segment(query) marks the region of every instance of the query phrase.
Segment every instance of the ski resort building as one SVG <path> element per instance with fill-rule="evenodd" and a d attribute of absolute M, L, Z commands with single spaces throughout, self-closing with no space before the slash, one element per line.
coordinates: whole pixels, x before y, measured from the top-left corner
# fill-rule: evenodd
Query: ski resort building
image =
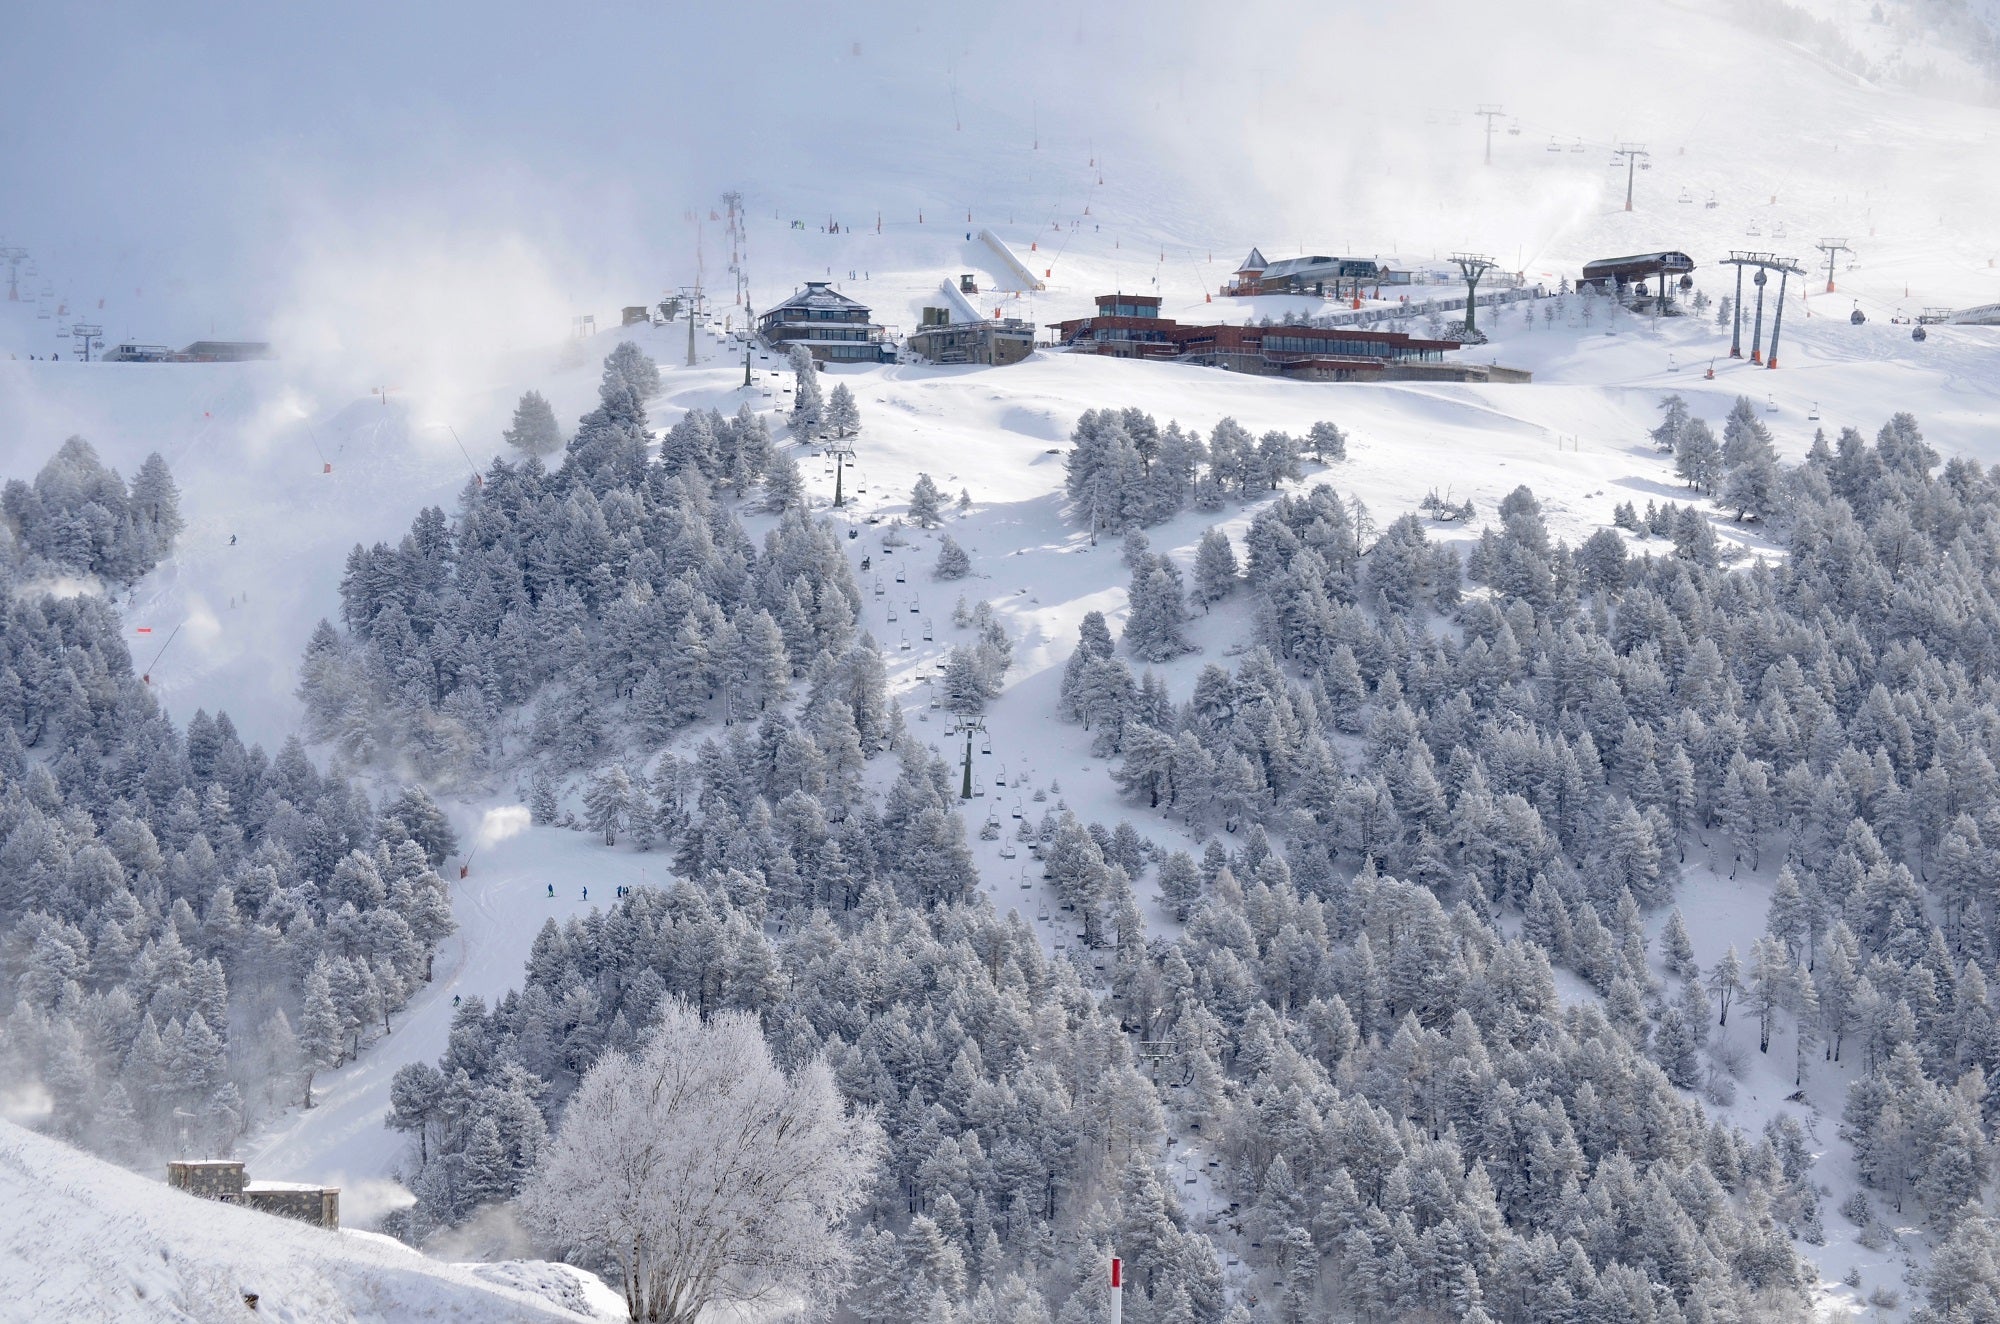
<path fill-rule="evenodd" d="M 907 338 L 906 348 L 935 364 L 967 364 L 1003 366 L 1019 362 L 1033 353 L 1035 332 L 1032 324 L 1016 318 L 952 321 L 948 309 L 926 307 L 924 324 Z"/>
<path fill-rule="evenodd" d="M 1461 348 L 1457 342 L 1416 338 L 1406 333 L 1304 325 L 1239 326 L 1223 324 L 1190 325 L 1160 317 L 1158 297 L 1114 294 L 1097 297 L 1098 316 L 1051 324 L 1058 344 L 1072 351 L 1221 367 L 1233 371 L 1320 381 L 1387 380 L 1464 380 L 1525 381 L 1529 375 L 1518 370 L 1446 361 L 1445 355 Z"/>
<path fill-rule="evenodd" d="M 1626 297 L 1628 286 L 1641 285 L 1649 279 L 1657 281 L 1656 291 L 1659 297 L 1672 302 L 1673 276 L 1681 276 L 1684 287 L 1692 287 L 1691 273 L 1696 263 L 1686 254 L 1675 250 L 1595 260 L 1585 265 L 1577 282 L 1577 288 L 1592 287 L 1600 293 Z"/>
<path fill-rule="evenodd" d="M 297 1183 L 246 1181 L 245 1164 L 235 1160 L 184 1160 L 168 1162 L 167 1185 L 200 1197 L 234 1204 L 336 1230 L 339 1226 L 339 1188 Z"/>
<path fill-rule="evenodd" d="M 1332 298 L 1361 297 L 1365 286 L 1379 298 L 1380 286 L 1410 284 L 1410 273 L 1394 271 L 1373 259 L 1346 258 L 1323 255 L 1310 255 L 1270 262 L 1254 247 L 1234 274 L 1234 279 L 1220 289 L 1223 296 L 1240 297 L 1268 294 L 1306 294 Z"/>
<path fill-rule="evenodd" d="M 885 329 L 872 322 L 870 308 L 832 288 L 830 281 L 808 281 L 802 290 L 764 312 L 758 319 L 758 332 L 772 349 L 784 349 L 795 343 L 805 346 L 817 361 L 828 362 L 876 362 L 885 360 Z"/>

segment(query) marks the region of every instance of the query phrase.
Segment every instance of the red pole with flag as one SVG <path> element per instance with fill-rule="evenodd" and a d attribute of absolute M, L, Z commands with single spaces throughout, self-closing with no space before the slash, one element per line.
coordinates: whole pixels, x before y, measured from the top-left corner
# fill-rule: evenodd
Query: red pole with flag
<path fill-rule="evenodd" d="M 1111 1303 L 1110 1316 L 1111 1324 L 1122 1324 L 1122 1260 L 1114 1254 L 1110 1262 L 1110 1297 Z"/>

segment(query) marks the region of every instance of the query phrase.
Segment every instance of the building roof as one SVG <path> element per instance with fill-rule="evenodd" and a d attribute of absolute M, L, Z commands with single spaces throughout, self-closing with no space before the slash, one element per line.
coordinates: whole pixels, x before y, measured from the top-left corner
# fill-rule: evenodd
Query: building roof
<path fill-rule="evenodd" d="M 259 1180 L 245 1183 L 244 1193 L 319 1193 L 338 1190 L 339 1188 L 310 1183 Z"/>
<path fill-rule="evenodd" d="M 1350 277 L 1366 277 L 1375 275 L 1380 269 L 1377 263 L 1368 259 L 1352 259 L 1321 255 L 1313 255 L 1281 260 L 1262 269 L 1262 278 L 1266 281 L 1305 278 Z"/>
<path fill-rule="evenodd" d="M 866 314 L 870 311 L 865 305 L 831 288 L 830 281 L 808 281 L 802 290 L 766 310 L 765 316 L 788 310 L 851 310 Z"/>
<path fill-rule="evenodd" d="M 1248 257 L 1236 268 L 1240 272 L 1262 272 L 1270 265 L 1258 249 L 1254 245 Z"/>

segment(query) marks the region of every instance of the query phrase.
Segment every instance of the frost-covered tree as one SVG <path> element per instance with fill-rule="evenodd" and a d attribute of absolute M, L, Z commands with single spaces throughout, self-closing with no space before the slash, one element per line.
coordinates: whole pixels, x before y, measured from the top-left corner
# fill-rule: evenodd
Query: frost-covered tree
<path fill-rule="evenodd" d="M 818 436 L 823 428 L 825 406 L 817 367 L 810 352 L 803 345 L 793 344 L 787 352 L 788 365 L 794 374 L 794 398 L 789 420 L 794 437 L 803 440 Z"/>
<path fill-rule="evenodd" d="M 1707 423 L 1701 419 L 1689 417 L 1676 434 L 1675 449 L 1675 472 L 1686 485 L 1704 493 L 1712 493 L 1721 479 L 1723 472 L 1721 449 Z"/>
<path fill-rule="evenodd" d="M 920 473 L 913 487 L 909 509 L 909 519 L 920 528 L 934 528 L 943 521 L 942 508 L 943 494 L 928 473 Z"/>
<path fill-rule="evenodd" d="M 1313 424 L 1307 435 L 1307 445 L 1312 451 L 1315 461 L 1322 464 L 1345 460 L 1347 436 L 1337 425 L 1329 421 L 1321 421 Z"/>
<path fill-rule="evenodd" d="M 1203 606 L 1205 611 L 1231 593 L 1238 583 L 1239 569 L 1233 547 L 1228 537 L 1218 529 L 1212 527 L 1205 531 L 1198 547 L 1194 569 L 1195 581 L 1194 596 Z"/>
<path fill-rule="evenodd" d="M 604 377 L 607 384 L 614 380 L 626 386 L 642 401 L 658 395 L 662 386 L 657 364 L 631 341 L 622 341 L 608 354 L 604 367 Z"/>
<path fill-rule="evenodd" d="M 938 558 L 933 571 L 934 577 L 941 580 L 955 580 L 964 578 L 971 573 L 972 565 L 969 557 L 963 548 L 948 535 L 941 538 Z"/>
<path fill-rule="evenodd" d="M 774 1063 L 754 1015 L 725 1011 L 704 1022 L 687 1004 L 669 1000 L 638 1051 L 605 1053 L 585 1077 L 519 1201 L 522 1219 L 542 1243 L 590 1266 L 604 1266 L 622 1281 L 630 1319 L 689 1324 L 710 1312 L 757 1309 L 783 1300 L 822 1304 L 838 1289 L 852 1253 L 844 1222 L 866 1203 L 882 1149 L 881 1131 L 871 1116 L 850 1113 L 824 1061 L 808 1061 L 788 1076 Z"/>
<path fill-rule="evenodd" d="M 504 441 L 527 456 L 545 458 L 563 449 L 565 441 L 551 405 L 538 391 L 530 390 L 522 395 L 514 412 L 511 424 L 503 433 Z"/>
<path fill-rule="evenodd" d="M 827 400 L 824 415 L 824 426 L 833 436 L 842 438 L 852 435 L 860 430 L 861 422 L 858 405 L 851 391 L 843 382 L 835 385 Z"/>
<path fill-rule="evenodd" d="M 585 825 L 594 833 L 601 834 L 606 845 L 614 845 L 617 833 L 625 826 L 632 813 L 633 788 L 630 776 L 622 765 L 613 764 L 591 779 L 584 793 Z"/>
<path fill-rule="evenodd" d="M 1159 663 L 1194 650 L 1184 631 L 1190 618 L 1178 568 L 1167 558 L 1153 558 L 1134 571 L 1129 593 L 1130 610 L 1121 640 L 1128 651 L 1146 661 Z"/>

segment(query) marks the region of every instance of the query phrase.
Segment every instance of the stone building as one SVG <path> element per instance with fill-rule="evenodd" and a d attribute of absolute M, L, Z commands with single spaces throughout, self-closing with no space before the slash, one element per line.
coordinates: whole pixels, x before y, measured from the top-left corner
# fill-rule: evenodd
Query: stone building
<path fill-rule="evenodd" d="M 247 1181 L 243 1162 L 234 1160 L 181 1160 L 168 1162 L 168 1185 L 195 1195 L 294 1219 L 330 1229 L 339 1228 L 339 1188 L 300 1183 L 265 1181 Z"/>

